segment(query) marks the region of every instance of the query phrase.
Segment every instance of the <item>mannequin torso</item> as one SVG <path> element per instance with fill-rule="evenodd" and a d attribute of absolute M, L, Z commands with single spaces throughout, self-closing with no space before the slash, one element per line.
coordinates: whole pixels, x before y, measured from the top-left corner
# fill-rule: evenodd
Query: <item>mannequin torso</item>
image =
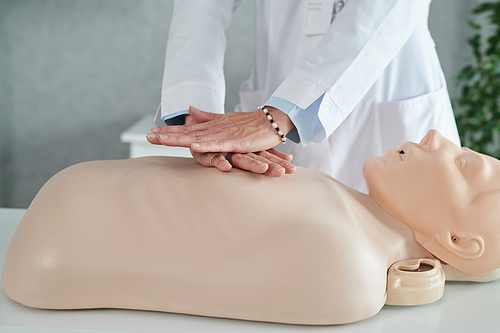
<path fill-rule="evenodd" d="M 31 205 L 12 240 L 2 274 L 3 288 L 11 298 L 28 306 L 63 309 L 107 307 L 163 311 L 232 318 L 306 324 L 336 324 L 360 320 L 376 314 L 385 303 L 387 269 L 393 263 L 401 259 L 432 257 L 414 238 L 410 229 L 390 216 L 369 197 L 342 185 L 324 173 L 299 168 L 292 176 L 273 178 L 234 169 L 228 174 L 199 166 L 192 159 L 149 157 L 129 160 L 88 162 L 71 167 L 59 173 L 44 186 Z"/>

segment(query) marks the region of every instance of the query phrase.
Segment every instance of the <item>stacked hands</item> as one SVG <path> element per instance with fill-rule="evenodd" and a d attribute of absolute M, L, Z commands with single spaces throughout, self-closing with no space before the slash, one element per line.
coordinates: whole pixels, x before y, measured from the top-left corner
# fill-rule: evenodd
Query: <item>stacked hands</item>
<path fill-rule="evenodd" d="M 295 167 L 291 162 L 293 156 L 271 148 L 281 142 L 280 137 L 262 110 L 251 112 L 233 112 L 225 114 L 215 114 L 201 111 L 191 106 L 189 110 L 189 115 L 185 115 L 185 125 L 179 126 L 165 126 L 151 129 L 146 139 L 152 144 L 169 146 L 188 147 L 196 161 L 200 164 L 207 167 L 215 167 L 222 171 L 229 171 L 234 167 L 261 174 L 277 177 L 295 172 Z M 267 107 L 269 112 L 284 134 L 288 133 L 294 126 L 287 115 L 275 108 Z"/>

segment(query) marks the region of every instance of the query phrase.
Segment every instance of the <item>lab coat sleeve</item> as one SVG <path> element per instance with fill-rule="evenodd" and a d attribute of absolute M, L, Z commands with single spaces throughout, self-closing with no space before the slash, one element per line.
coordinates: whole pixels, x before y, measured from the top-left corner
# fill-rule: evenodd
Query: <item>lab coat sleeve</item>
<path fill-rule="evenodd" d="M 324 96 L 322 95 L 306 109 L 302 109 L 286 100 L 276 97 L 271 97 L 264 105 L 274 107 L 288 115 L 291 120 L 293 120 L 294 128 L 287 134 L 287 138 L 296 143 L 303 143 L 304 146 L 313 139 L 320 142 L 326 138 L 322 137 L 325 133 L 324 129 L 317 115 L 318 110 Z"/>
<path fill-rule="evenodd" d="M 312 140 L 319 142 L 329 137 L 355 107 L 410 37 L 418 22 L 424 20 L 431 0 L 350 0 L 342 11 L 336 18 L 316 48 L 306 53 L 292 72 L 273 93 L 273 97 L 282 98 L 294 104 L 301 109 L 306 110 L 323 95 L 322 101 L 318 104 L 317 119 L 310 119 L 313 123 L 319 121 L 326 132 Z M 308 144 L 301 137 L 302 145 Z"/>
<path fill-rule="evenodd" d="M 225 30 L 229 24 L 234 10 L 238 7 L 239 1 L 229 0 L 208 1 L 204 0 L 180 0 L 175 2 L 172 17 L 166 54 L 160 107 L 155 118 L 155 124 L 159 124 L 170 115 L 186 110 L 192 105 L 201 110 L 220 113 L 224 113 L 225 84 L 223 70 L 224 53 L 226 45 Z"/>

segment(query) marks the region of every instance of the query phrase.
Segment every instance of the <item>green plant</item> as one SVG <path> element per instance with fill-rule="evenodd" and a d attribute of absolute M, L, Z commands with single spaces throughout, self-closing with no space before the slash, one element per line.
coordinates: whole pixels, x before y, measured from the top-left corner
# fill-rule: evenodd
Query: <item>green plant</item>
<path fill-rule="evenodd" d="M 500 158 L 500 152 L 500 31 L 500 1 L 482 2 L 471 11 L 475 15 L 483 14 L 487 20 L 486 27 L 476 21 L 469 20 L 468 23 L 475 33 L 467 41 L 472 48 L 474 60 L 472 64 L 465 66 L 458 75 L 458 83 L 461 88 L 461 95 L 457 101 L 460 111 L 456 116 L 457 124 L 461 138 L 463 144 L 473 149 Z"/>

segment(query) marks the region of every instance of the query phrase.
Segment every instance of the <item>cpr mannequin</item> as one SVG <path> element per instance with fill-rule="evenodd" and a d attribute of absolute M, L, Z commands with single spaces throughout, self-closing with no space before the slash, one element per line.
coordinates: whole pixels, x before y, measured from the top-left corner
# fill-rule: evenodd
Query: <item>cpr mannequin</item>
<path fill-rule="evenodd" d="M 274 178 L 234 169 L 229 173 L 202 167 L 191 159 L 152 157 L 115 161 L 88 162 L 73 166 L 54 176 L 41 190 L 28 209 L 9 246 L 2 273 L 2 283 L 7 296 L 26 306 L 52 309 L 117 308 L 151 310 L 252 320 L 304 324 L 340 324 L 364 319 L 376 314 L 385 303 L 387 270 L 396 261 L 411 258 L 439 258 L 449 264 L 457 279 L 486 280 L 496 278 L 500 262 L 498 190 L 500 182 L 500 161 L 458 147 L 431 130 L 420 144 L 405 143 L 399 152 L 391 149 L 385 156 L 369 159 L 363 167 L 370 194 L 366 195 L 342 185 L 323 173 L 299 168 L 293 175 Z"/>

